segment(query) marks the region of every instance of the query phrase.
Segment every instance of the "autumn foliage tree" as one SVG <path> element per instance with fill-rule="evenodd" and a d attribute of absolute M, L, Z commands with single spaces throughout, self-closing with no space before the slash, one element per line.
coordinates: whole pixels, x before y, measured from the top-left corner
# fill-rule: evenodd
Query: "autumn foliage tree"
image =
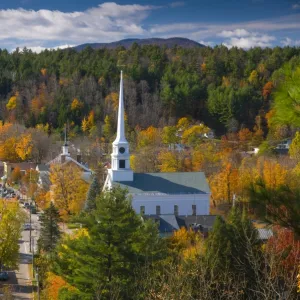
<path fill-rule="evenodd" d="M 62 216 L 66 219 L 71 215 L 79 213 L 83 209 L 87 191 L 88 189 L 88 184 L 81 178 L 82 172 L 78 167 L 72 164 L 67 164 L 63 165 L 57 164 L 52 164 L 50 172 L 50 178 L 52 186 L 51 190 L 53 194 L 53 199 L 55 204 L 59 209 Z"/>

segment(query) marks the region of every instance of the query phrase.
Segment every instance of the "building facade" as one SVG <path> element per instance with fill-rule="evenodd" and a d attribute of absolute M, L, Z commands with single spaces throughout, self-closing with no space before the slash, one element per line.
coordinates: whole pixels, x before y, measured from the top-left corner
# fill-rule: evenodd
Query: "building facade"
<path fill-rule="evenodd" d="M 119 186 L 127 189 L 132 199 L 132 206 L 137 213 L 143 215 L 169 215 L 186 216 L 209 215 L 210 190 L 204 172 L 185 172 L 163 173 L 134 173 L 130 167 L 130 157 L 129 144 L 125 136 L 124 111 L 123 84 L 122 71 L 121 73 L 120 90 L 119 99 L 118 118 L 117 135 L 115 140 L 112 145 L 111 164 L 104 186 L 104 190 L 108 190 L 115 186 Z"/>

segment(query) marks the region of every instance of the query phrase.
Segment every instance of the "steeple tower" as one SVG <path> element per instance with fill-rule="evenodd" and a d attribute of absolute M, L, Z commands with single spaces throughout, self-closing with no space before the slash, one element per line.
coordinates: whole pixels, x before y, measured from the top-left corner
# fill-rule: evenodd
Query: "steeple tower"
<path fill-rule="evenodd" d="M 65 124 L 64 135 L 64 143 L 62 147 L 62 154 L 65 155 L 69 155 L 68 149 L 67 134 L 67 127 Z"/>
<path fill-rule="evenodd" d="M 129 145 L 126 139 L 125 134 L 124 110 L 123 89 L 123 75 L 121 70 L 120 88 L 119 99 L 118 116 L 117 135 L 115 140 L 112 145 L 113 151 L 111 155 L 111 169 L 108 170 L 112 182 L 119 181 L 133 181 L 133 172 L 130 168 L 130 160 Z"/>

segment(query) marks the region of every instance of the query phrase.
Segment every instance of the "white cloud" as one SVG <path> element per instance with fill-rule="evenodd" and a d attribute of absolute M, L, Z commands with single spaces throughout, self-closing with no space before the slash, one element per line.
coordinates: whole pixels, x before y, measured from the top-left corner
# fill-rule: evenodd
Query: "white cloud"
<path fill-rule="evenodd" d="M 224 45 L 228 47 L 228 48 L 235 47 L 247 49 L 255 47 L 261 47 L 263 48 L 268 47 L 272 47 L 272 43 L 270 43 L 276 39 L 276 38 L 272 36 L 264 35 L 259 36 L 257 35 L 252 35 L 252 36 L 237 38 L 239 37 L 233 37 L 228 40 L 224 42 Z"/>
<path fill-rule="evenodd" d="M 233 47 L 237 47 L 247 49 L 255 47 L 271 47 L 272 45 L 272 41 L 276 40 L 275 36 L 271 36 L 266 34 L 262 34 L 255 32 L 250 32 L 243 29 L 235 29 L 237 30 L 229 31 L 222 31 L 219 35 L 226 38 L 228 38 L 222 43 L 229 48 Z"/>
<path fill-rule="evenodd" d="M 151 11 L 161 7 L 157 6 L 131 4 L 133 5 L 119 5 L 113 2 L 107 2 L 93 8 L 80 12 L 75 12 L 67 13 L 59 11 L 41 10 L 36 11 L 32 10 L 26 10 L 21 8 L 15 9 L 0 10 L 0 40 L 15 40 L 25 42 L 29 44 L 38 40 L 43 42 L 44 44 L 63 43 L 108 42 L 131 36 L 140 36 L 146 33 L 142 25 L 142 21 L 146 18 Z"/>
<path fill-rule="evenodd" d="M 214 42 L 208 41 L 204 41 L 202 40 L 198 42 L 201 44 L 207 46 L 213 47 L 215 44 Z"/>
<path fill-rule="evenodd" d="M 300 40 L 292 40 L 291 38 L 287 37 L 285 39 L 281 40 L 281 44 L 284 46 L 300 46 Z"/>
<path fill-rule="evenodd" d="M 219 32 L 218 36 L 226 38 L 235 37 L 233 36 L 238 37 L 243 37 L 251 35 L 249 34 L 251 33 L 244 29 L 237 29 L 233 30 L 223 30 L 220 34 Z"/>
<path fill-rule="evenodd" d="M 292 9 L 296 9 L 294 10 L 299 9 L 300 9 L 300 3 L 295 3 L 297 4 L 292 5 Z"/>
<path fill-rule="evenodd" d="M 298 31 L 300 27 L 300 14 L 294 14 L 292 15 L 285 16 L 278 18 L 274 18 L 254 21 L 235 23 L 206 23 L 202 22 L 194 23 L 189 22 L 183 23 L 161 24 L 153 25 L 149 31 L 153 34 L 158 34 L 166 37 L 171 36 L 177 33 L 184 33 L 188 37 L 195 40 L 199 40 L 214 37 L 229 38 L 233 36 L 245 37 L 249 35 L 250 32 L 257 32 L 261 34 L 265 34 L 269 32 L 273 32 L 285 30 L 294 31 Z"/>
<path fill-rule="evenodd" d="M 41 53 L 43 51 L 47 49 L 47 50 L 51 50 L 64 49 L 73 47 L 76 45 L 61 45 L 53 47 L 49 47 L 35 46 L 26 46 L 22 45 L 24 46 L 19 46 L 20 52 L 25 47 L 33 52 L 37 53 Z M 10 52 L 13 52 L 17 49 L 15 48 Z"/>
<path fill-rule="evenodd" d="M 181 7 L 185 5 L 185 2 L 181 1 L 175 1 L 177 2 L 173 2 L 168 5 L 172 8 Z"/>

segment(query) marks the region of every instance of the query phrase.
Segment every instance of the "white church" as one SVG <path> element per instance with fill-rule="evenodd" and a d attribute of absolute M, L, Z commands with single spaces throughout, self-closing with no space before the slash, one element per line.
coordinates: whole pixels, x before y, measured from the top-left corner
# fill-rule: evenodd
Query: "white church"
<path fill-rule="evenodd" d="M 115 140 L 112 145 L 111 164 L 111 169 L 108 170 L 108 174 L 104 185 L 104 189 L 109 189 L 114 186 L 119 186 L 127 189 L 132 198 L 132 205 L 136 213 L 146 216 L 158 216 L 162 215 L 185 216 L 205 216 L 209 215 L 210 190 L 204 172 L 185 172 L 163 173 L 134 173 L 130 166 L 130 157 L 129 144 L 125 137 L 123 87 L 122 71 L 121 73 L 118 116 L 117 135 Z"/>

